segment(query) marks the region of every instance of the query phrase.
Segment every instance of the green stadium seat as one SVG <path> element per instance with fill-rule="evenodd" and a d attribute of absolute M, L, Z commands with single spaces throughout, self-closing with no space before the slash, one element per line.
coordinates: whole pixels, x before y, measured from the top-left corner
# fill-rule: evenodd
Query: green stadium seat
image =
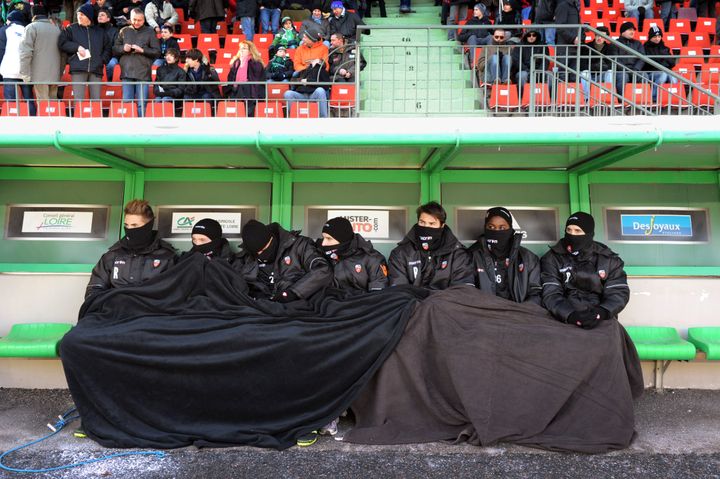
<path fill-rule="evenodd" d="M 696 347 L 691 343 L 682 339 L 675 328 L 670 327 L 628 326 L 625 329 L 636 347 L 640 360 L 651 360 L 655 362 L 655 388 L 662 391 L 664 373 L 672 360 L 693 360 L 696 355 Z"/>
<path fill-rule="evenodd" d="M 696 346 L 700 350 L 706 354 L 706 359 L 711 360 L 720 360 L 720 327 L 696 327 L 688 329 L 688 340 Z"/>
<path fill-rule="evenodd" d="M 13 325 L 9 333 L 6 337 L 0 339 L 0 357 L 46 358 L 50 358 L 57 357 L 57 344 L 68 331 L 72 328 L 72 324 L 66 323 L 30 323 L 28 324 L 19 324 Z"/>

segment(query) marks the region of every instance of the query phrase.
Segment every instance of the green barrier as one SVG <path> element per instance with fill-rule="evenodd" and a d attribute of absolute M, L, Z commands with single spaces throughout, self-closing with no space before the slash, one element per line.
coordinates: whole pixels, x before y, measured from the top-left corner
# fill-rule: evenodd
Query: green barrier
<path fill-rule="evenodd" d="M 711 360 L 720 360 L 720 327 L 696 327 L 688 329 L 688 340 L 696 346 L 700 350 L 706 354 L 706 359 Z"/>
<path fill-rule="evenodd" d="M 66 323 L 31 323 L 27 324 L 19 324 L 13 325 L 7 337 L 0 338 L 0 357 L 46 358 L 52 358 L 57 357 L 57 344 L 68 331 L 72 328 L 72 324 Z"/>

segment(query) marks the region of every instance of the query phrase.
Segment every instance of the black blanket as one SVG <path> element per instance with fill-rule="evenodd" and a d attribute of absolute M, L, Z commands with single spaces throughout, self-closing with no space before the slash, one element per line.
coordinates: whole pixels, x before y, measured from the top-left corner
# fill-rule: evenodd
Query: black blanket
<path fill-rule="evenodd" d="M 517 305 L 466 286 L 433 293 L 417 307 L 398 346 L 352 407 L 358 424 L 344 437 L 347 441 L 374 444 L 391 444 L 454 440 L 485 446 L 504 441 L 550 449 L 596 453 L 627 447 L 634 434 L 633 398 L 642 394 L 643 382 L 637 353 L 623 327 L 615 320 L 605 321 L 594 330 L 585 330 L 553 320 L 546 311 L 534 305 Z"/>
<path fill-rule="evenodd" d="M 61 342 L 60 353 L 68 384 L 88 436 L 107 447 L 158 447 L 251 445 L 281 449 L 294 445 L 297 437 L 330 422 L 348 407 L 398 343 L 412 308 L 423 292 L 409 288 L 344 299 L 332 294 L 309 302 L 300 301 L 287 306 L 248 298 L 243 280 L 224 262 L 207 260 L 197 253 L 141 287 L 114 289 L 90 298 L 82 307 L 78 324 Z"/>

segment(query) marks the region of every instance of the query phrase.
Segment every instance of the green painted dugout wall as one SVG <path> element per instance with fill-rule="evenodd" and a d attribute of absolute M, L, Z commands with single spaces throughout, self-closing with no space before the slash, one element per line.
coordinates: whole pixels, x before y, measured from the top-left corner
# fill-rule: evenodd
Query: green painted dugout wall
<path fill-rule="evenodd" d="M 623 206 L 707 208 L 710 220 L 711 241 L 707 244 L 691 245 L 608 244 L 623 256 L 631 274 L 658 276 L 689 275 L 720 276 L 720 238 L 713 233 L 720 229 L 720 185 L 717 172 L 658 172 L 602 171 L 583 175 L 546 171 L 470 171 L 448 170 L 432 175 L 417 171 L 325 170 L 298 170 L 280 173 L 263 170 L 154 169 L 132 174 L 105 168 L 42 168 L 0 167 L 0 219 L 5 228 L 7 205 L 19 203 L 52 204 L 107 204 L 111 206 L 108 234 L 104 241 L 64 241 L 0 240 L 0 271 L 59 272 L 89 271 L 93 263 L 120 236 L 122 224 L 121 206 L 130 198 L 143 196 L 154 205 L 257 205 L 259 218 L 264 221 L 279 221 L 287 228 L 304 229 L 306 206 L 337 205 L 406 207 L 408 228 L 414 223 L 414 209 L 419 203 L 433 199 L 441 200 L 448 211 L 451 228 L 455 208 L 477 205 L 542 206 L 558 208 L 561 221 L 575 208 L 592 211 L 597 221 L 597 240 L 604 241 L 604 209 Z M 393 245 L 384 243 L 377 248 L 387 255 Z M 530 245 L 540 255 L 546 250 L 545 245 Z M 304 231 L 315 238 L 320 231 Z M 182 250 L 190 243 L 177 242 Z"/>

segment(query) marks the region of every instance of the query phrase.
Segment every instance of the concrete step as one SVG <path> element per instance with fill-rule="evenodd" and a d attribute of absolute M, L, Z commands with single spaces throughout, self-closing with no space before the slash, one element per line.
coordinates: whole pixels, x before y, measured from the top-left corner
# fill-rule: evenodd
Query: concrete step
<path fill-rule="evenodd" d="M 376 113 L 390 113 L 414 115 L 434 114 L 438 114 L 442 113 L 449 114 L 465 112 L 473 112 L 481 108 L 480 102 L 472 99 L 455 98 L 451 100 L 429 99 L 395 99 L 388 101 L 384 100 L 372 99 L 361 101 L 360 108 L 361 114 L 365 112 Z"/>

